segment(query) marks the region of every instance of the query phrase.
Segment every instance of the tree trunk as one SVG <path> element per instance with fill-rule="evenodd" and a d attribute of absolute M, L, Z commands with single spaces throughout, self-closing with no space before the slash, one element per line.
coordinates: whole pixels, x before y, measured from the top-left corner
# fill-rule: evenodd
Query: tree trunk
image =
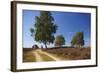
<path fill-rule="evenodd" d="M 47 46 L 45 42 L 44 44 L 46 49 L 47 49 Z"/>

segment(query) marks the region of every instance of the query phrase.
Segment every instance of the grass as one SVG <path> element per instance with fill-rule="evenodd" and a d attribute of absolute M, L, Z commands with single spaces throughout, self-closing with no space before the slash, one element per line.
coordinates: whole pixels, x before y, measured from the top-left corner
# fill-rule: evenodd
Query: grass
<path fill-rule="evenodd" d="M 56 56 L 57 57 L 61 58 L 63 60 L 77 60 L 90 59 L 91 57 L 91 52 L 90 48 L 81 48 L 83 49 L 75 48 L 59 48 L 55 49 L 47 49 L 43 51 L 45 51 Z"/>
<path fill-rule="evenodd" d="M 32 51 L 23 51 L 23 62 L 36 62 L 36 60 L 34 54 L 33 55 Z"/>
<path fill-rule="evenodd" d="M 89 48 L 81 48 L 83 49 L 77 48 L 73 48 L 69 47 L 71 48 L 55 48 L 57 49 L 54 48 L 41 50 L 44 51 L 53 55 L 56 57 L 60 58 L 62 60 L 78 60 L 91 59 L 91 48 L 87 47 Z M 32 52 L 36 50 L 28 49 L 27 48 L 23 50 L 23 62 L 36 62 L 36 60 L 35 56 Z M 44 54 L 40 53 L 39 52 L 40 55 L 43 59 L 43 61 L 54 61 L 52 58 Z"/>

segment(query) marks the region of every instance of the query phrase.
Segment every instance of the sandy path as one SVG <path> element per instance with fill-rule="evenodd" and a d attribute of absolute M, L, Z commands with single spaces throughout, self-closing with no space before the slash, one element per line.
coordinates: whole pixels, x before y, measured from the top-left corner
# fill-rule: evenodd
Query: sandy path
<path fill-rule="evenodd" d="M 45 55 L 51 58 L 56 61 L 59 61 L 60 59 L 49 53 L 45 52 L 41 50 L 37 50 L 37 52 Z"/>
<path fill-rule="evenodd" d="M 39 62 L 43 61 L 42 57 L 40 55 L 36 50 L 35 52 L 32 53 L 36 56 L 35 57 L 37 62 Z"/>
<path fill-rule="evenodd" d="M 41 55 L 39 54 L 43 54 L 51 58 L 56 61 L 59 61 L 60 59 L 49 53 L 43 51 L 39 49 L 34 51 L 33 52 L 33 53 L 35 56 L 37 62 L 39 62 L 44 61 Z"/>

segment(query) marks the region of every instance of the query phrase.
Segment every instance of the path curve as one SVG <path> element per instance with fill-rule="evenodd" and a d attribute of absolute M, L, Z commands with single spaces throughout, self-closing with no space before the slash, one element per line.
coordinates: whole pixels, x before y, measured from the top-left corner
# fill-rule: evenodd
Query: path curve
<path fill-rule="evenodd" d="M 35 56 L 37 62 L 39 62 L 44 61 L 41 55 L 39 54 L 43 54 L 51 58 L 56 61 L 59 61 L 60 59 L 51 54 L 41 50 L 42 49 L 38 49 L 38 50 L 33 51 L 33 53 Z"/>
<path fill-rule="evenodd" d="M 51 58 L 56 61 L 59 61 L 60 59 L 51 54 L 44 51 L 38 50 L 38 52 L 47 56 Z"/>
<path fill-rule="evenodd" d="M 35 52 L 32 53 L 36 56 L 35 57 L 37 62 L 39 62 L 43 61 L 42 57 L 40 55 L 36 50 Z"/>

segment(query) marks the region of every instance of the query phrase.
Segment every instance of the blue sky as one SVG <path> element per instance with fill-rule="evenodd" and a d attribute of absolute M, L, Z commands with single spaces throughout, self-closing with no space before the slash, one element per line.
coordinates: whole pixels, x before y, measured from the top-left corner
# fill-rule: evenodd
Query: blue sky
<path fill-rule="evenodd" d="M 60 35 L 63 35 L 66 41 L 65 45 L 69 46 L 71 45 L 70 43 L 72 38 L 75 34 L 75 33 L 80 31 L 81 33 L 81 31 L 85 33 L 84 34 L 85 46 L 89 46 L 90 45 L 91 33 L 91 14 L 89 13 L 69 12 L 59 12 L 53 11 L 51 12 L 53 17 L 54 17 L 55 21 L 54 22 L 58 27 L 57 34 L 56 32 L 55 36 L 62 34 Z M 32 36 L 31 38 L 30 28 L 33 27 L 34 27 L 35 21 L 35 16 L 39 16 L 39 12 L 41 11 L 27 10 L 23 10 L 23 47 L 32 47 L 32 45 L 37 44 L 40 46 L 43 45 L 43 44 L 36 42 Z M 48 45 L 48 47 L 54 46 L 54 44 L 50 44 L 52 45 Z"/>

